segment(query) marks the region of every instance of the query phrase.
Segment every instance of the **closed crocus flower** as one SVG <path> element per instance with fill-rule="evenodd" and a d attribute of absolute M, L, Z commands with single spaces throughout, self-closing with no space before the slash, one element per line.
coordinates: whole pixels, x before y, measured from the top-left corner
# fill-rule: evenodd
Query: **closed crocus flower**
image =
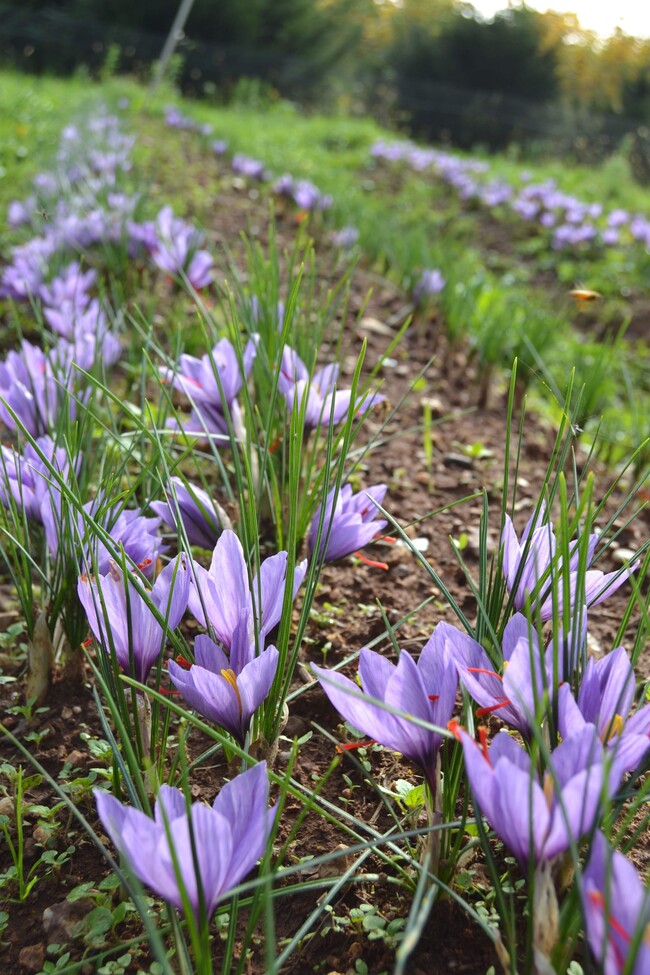
<path fill-rule="evenodd" d="M 506 732 L 498 733 L 488 748 L 484 736 L 480 745 L 464 730 L 456 729 L 463 746 L 466 770 L 477 805 L 496 834 L 515 855 L 523 868 L 530 859 L 537 865 L 553 860 L 593 828 L 601 812 L 606 772 L 603 761 L 603 747 L 592 725 L 567 738 L 553 752 L 541 782 L 529 753 Z"/>
<path fill-rule="evenodd" d="M 164 785 L 159 789 L 153 818 L 134 808 L 125 806 L 107 792 L 95 790 L 98 815 L 111 840 L 128 862 L 133 873 L 159 896 L 179 909 L 183 909 L 182 886 L 194 916 L 200 920 L 203 906 L 205 920 L 210 919 L 218 903 L 243 880 L 263 854 L 273 828 L 274 811 L 268 807 L 268 782 L 266 764 L 262 762 L 224 785 L 211 807 L 199 802 L 192 804 L 188 812 L 185 796 L 180 790 Z"/>
<path fill-rule="evenodd" d="M 417 724 L 375 703 L 372 699 L 438 727 L 446 727 L 454 708 L 458 679 L 453 661 L 447 655 L 437 629 L 422 650 L 417 664 L 405 650 L 401 652 L 396 666 L 380 654 L 367 648 L 361 650 L 358 669 L 362 688 L 344 675 L 311 665 L 331 702 L 344 719 L 385 747 L 401 753 L 421 768 L 434 794 L 437 788 L 436 761 L 443 739 L 441 734 Z"/>
<path fill-rule="evenodd" d="M 650 922 L 650 896 L 634 866 L 623 854 L 610 848 L 603 834 L 597 831 L 593 838 L 589 861 L 583 873 L 580 888 L 587 938 L 592 954 L 605 975 L 646 975 L 650 970 L 650 940 L 647 935 Z"/>
<path fill-rule="evenodd" d="M 226 730 L 243 746 L 253 713 L 268 695 L 276 673 L 279 657 L 277 649 L 273 646 L 248 659 L 248 636 L 247 619 L 244 615 L 234 634 L 234 641 L 230 661 L 221 647 L 205 635 L 198 636 L 194 643 L 195 662 L 188 670 L 181 667 L 173 661 L 169 662 L 168 669 L 171 680 L 189 704 L 201 715 Z M 236 661 L 242 664 L 237 673 L 234 669 L 232 663 Z M 243 641 L 244 645 L 238 649 L 237 641 Z"/>
<path fill-rule="evenodd" d="M 233 531 L 224 531 L 214 550 L 209 570 L 195 563 L 189 601 L 189 608 L 197 620 L 204 626 L 213 628 L 214 634 L 225 649 L 231 651 L 230 664 L 237 674 L 243 669 L 243 665 L 255 656 L 256 634 L 261 647 L 268 635 L 280 621 L 286 586 L 290 585 L 293 599 L 305 576 L 307 568 L 307 560 L 296 566 L 292 580 L 287 579 L 288 554 L 281 552 L 264 560 L 251 585 L 241 543 Z M 242 616 L 246 621 L 247 642 L 235 638 L 235 631 L 241 626 Z M 245 659 L 240 659 L 240 653 L 245 654 Z"/>
<path fill-rule="evenodd" d="M 324 562 L 334 561 L 362 548 L 372 540 L 388 523 L 384 520 L 375 520 L 378 513 L 377 504 L 381 505 L 387 490 L 387 485 L 377 485 L 354 494 L 350 485 L 344 485 L 339 492 L 334 503 L 335 490 L 329 492 L 325 505 L 325 513 L 322 517 L 322 505 L 317 511 L 312 521 L 308 538 L 308 548 L 311 556 L 314 552 L 317 541 L 319 522 L 323 518 L 319 550 L 319 555 Z"/>
<path fill-rule="evenodd" d="M 148 600 L 141 596 L 132 581 L 125 579 L 113 562 L 107 575 L 94 580 L 85 575 L 80 576 L 78 587 L 79 598 L 86 612 L 92 634 L 106 653 L 114 652 L 119 664 L 126 673 L 130 673 L 133 660 L 133 678 L 144 684 L 163 648 L 166 632 L 152 609 L 151 603 L 165 622 L 167 630 L 172 630 L 178 625 L 187 607 L 189 588 L 189 571 L 186 556 L 180 555 L 161 572 L 148 595 Z"/>

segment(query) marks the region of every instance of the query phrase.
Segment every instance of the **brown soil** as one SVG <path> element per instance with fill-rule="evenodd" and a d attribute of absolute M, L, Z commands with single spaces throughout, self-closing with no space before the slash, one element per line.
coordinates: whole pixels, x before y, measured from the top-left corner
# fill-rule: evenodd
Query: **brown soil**
<path fill-rule="evenodd" d="M 410 525 L 436 509 L 441 512 L 407 530 L 425 546 L 425 556 L 471 618 L 475 605 L 449 540 L 465 537 L 463 555 L 471 575 L 477 579 L 480 497 L 444 511 L 452 503 L 486 490 L 493 513 L 490 537 L 496 546 L 506 423 L 506 390 L 501 378 L 494 381 L 489 409 L 476 409 L 478 378 L 465 349 L 448 352 L 441 324 L 430 317 L 416 320 L 381 373 L 388 409 L 410 394 L 380 436 L 385 443 L 365 456 L 362 469 L 364 484 L 388 483 L 387 507 L 403 525 Z M 322 663 L 326 644 L 328 666 L 385 632 L 378 601 L 393 623 L 429 599 L 427 605 L 397 631 L 401 647 L 418 650 L 440 619 L 455 620 L 429 576 L 405 547 L 379 542 L 366 553 L 388 565 L 386 572 L 349 558 L 324 570 L 315 607 L 321 614 L 311 623 L 301 661 Z M 99 882 L 108 872 L 101 855 L 78 827 L 64 817 L 64 835 L 57 838 L 57 850 L 73 844 L 76 850 L 64 868 L 38 884 L 25 904 L 0 903 L 10 916 L 1 968 L 4 975 L 23 975 L 38 971 L 48 939 L 43 926 L 44 908 L 63 902 L 70 888 L 85 881 Z M 166 196 L 199 178 L 211 189 L 212 241 L 227 241 L 236 254 L 238 233 L 256 227 L 260 241 L 266 237 L 268 205 L 256 188 L 251 192 L 200 152 L 192 138 L 183 135 L 186 166 L 176 174 L 151 158 L 154 193 L 159 179 Z M 73 763 L 80 778 L 97 765 L 80 733 L 103 738 L 89 687 L 72 689 L 61 681 L 54 684 L 45 712 L 29 724 L 13 714 L 4 723 L 18 736 L 47 727 L 51 731 L 33 750 L 34 756 L 55 779 L 66 761 Z M 442 899 L 436 904 L 407 969 L 413 975 L 445 975 L 454 972 L 482 975 L 498 961 L 488 940 L 454 901 Z M 367 362 L 373 366 L 407 313 L 401 293 L 362 267 L 356 275 L 346 328 L 345 375 L 365 338 L 368 343 Z M 353 974 L 357 960 L 364 961 L 371 975 L 392 971 L 395 950 L 350 927 L 338 929 L 315 928 L 282 971 Z M 519 473 L 518 528 L 527 520 L 551 450 L 555 431 L 541 417 L 528 417 Z M 347 917 L 349 909 L 363 903 L 374 904 L 387 920 L 408 914 L 409 898 L 388 881 L 380 861 L 373 857 L 362 868 L 379 879 L 346 887 L 333 905 L 335 917 Z M 377 796 L 365 787 L 358 766 L 348 754 L 341 757 L 322 794 L 333 802 L 347 801 L 355 815 L 382 823 L 382 809 Z M 301 735 L 317 723 L 340 740 L 339 719 L 319 689 L 297 681 L 287 735 Z M 345 832 L 311 813 L 301 826 L 291 848 L 291 858 L 324 853 L 350 844 Z M 337 755 L 332 742 L 317 732 L 301 749 L 295 776 L 309 788 Z M 608 651 L 628 596 L 625 587 L 592 614 L 589 631 L 596 649 Z M 315 905 L 318 893 L 279 898 L 275 919 L 278 942 L 291 937 Z M 370 752 L 374 776 L 388 784 L 414 773 L 392 754 Z M 193 780 L 195 795 L 211 800 L 223 780 L 223 766 L 200 768 Z M 432 460 L 427 471 L 421 427 L 425 398 L 434 418 Z M 634 549 L 647 537 L 648 519 L 643 516 L 626 529 L 619 545 Z M 320 268 L 331 268 L 336 264 L 323 233 L 317 243 Z M 290 244 L 296 227 L 289 216 L 278 225 L 279 244 Z M 26 819 L 28 865 L 38 854 L 32 820 Z M 262 945 L 245 968 L 252 975 L 265 971 Z M 52 804 L 52 794 L 45 785 L 29 792 L 30 801 Z M 280 836 L 287 835 L 300 806 L 287 805 Z M 129 973 L 149 967 L 146 949 L 134 954 Z M 596 498 L 608 488 L 612 475 L 596 469 Z M 80 802 L 80 810 L 97 827 L 92 798 L 88 793 Z M 122 944 L 135 931 L 125 923 L 108 940 Z M 82 939 L 73 937 L 69 947 L 75 960 L 89 950 Z M 379 409 L 367 419 L 368 432 L 378 432 L 384 416 Z M 208 209 L 198 201 L 189 207 L 209 227 Z M 424 369 L 425 389 L 408 394 L 413 380 Z M 650 659 L 647 649 L 640 661 L 640 676 L 648 676 Z M 22 758 L 5 745 L 3 758 L 17 765 Z M 191 753 L 197 756 L 207 744 L 193 735 Z M 15 698 L 11 684 L 0 687 L 7 705 Z M 373 295 L 360 321 L 355 320 L 371 288 Z M 467 455 L 470 447 L 481 444 L 481 458 Z M 287 759 L 281 749 L 277 768 Z M 8 867 L 4 849 L 0 869 Z"/>

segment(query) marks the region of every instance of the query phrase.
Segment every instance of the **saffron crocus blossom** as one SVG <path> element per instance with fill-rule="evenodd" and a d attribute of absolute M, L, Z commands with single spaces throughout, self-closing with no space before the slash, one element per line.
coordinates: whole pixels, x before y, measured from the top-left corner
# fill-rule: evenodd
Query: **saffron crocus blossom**
<path fill-rule="evenodd" d="M 502 639 L 503 674 L 496 673 L 492 662 L 483 647 L 466 634 L 445 623 L 438 624 L 444 635 L 450 652 L 455 660 L 461 682 L 472 697 L 480 706 L 477 712 L 478 718 L 493 712 L 505 723 L 519 730 L 525 737 L 529 737 L 546 695 L 552 701 L 554 682 L 554 647 L 552 642 L 543 656 L 537 634 L 523 614 L 516 613 L 505 627 Z"/>
<path fill-rule="evenodd" d="M 167 206 L 160 211 L 156 220 L 157 241 L 151 255 L 154 262 L 160 269 L 170 274 L 184 273 L 193 287 L 198 290 L 212 283 L 211 269 L 213 264 L 212 256 L 206 251 L 198 249 L 203 240 L 203 235 L 193 227 L 184 221 L 174 217 L 171 207 Z"/>
<path fill-rule="evenodd" d="M 177 477 L 171 477 L 171 484 L 166 490 L 167 501 L 152 502 L 150 506 L 160 517 L 164 523 L 177 530 L 183 525 L 189 544 L 212 550 L 224 529 L 233 529 L 230 520 L 221 506 L 206 491 Z"/>
<path fill-rule="evenodd" d="M 614 754 L 614 766 L 625 771 L 631 771 L 636 768 L 650 747 L 650 704 L 641 707 L 629 718 L 629 713 L 634 701 L 636 682 L 633 668 L 627 653 L 623 647 L 618 647 L 597 662 L 593 657 L 589 659 L 579 687 L 577 702 L 567 683 L 559 688 L 558 703 L 558 726 L 561 736 L 567 737 L 588 724 L 594 726 L 601 740 Z"/>
<path fill-rule="evenodd" d="M 315 549 L 320 519 L 323 518 L 319 555 L 325 563 L 334 561 L 362 548 L 372 540 L 388 523 L 384 520 L 375 521 L 378 510 L 374 502 L 381 505 L 387 490 L 387 485 L 377 485 L 354 495 L 350 485 L 346 484 L 340 489 L 334 505 L 334 490 L 328 494 L 325 505 L 325 513 L 322 517 L 322 504 L 318 509 L 312 521 L 308 538 L 308 548 L 311 555 Z"/>
<path fill-rule="evenodd" d="M 435 295 L 440 293 L 445 288 L 446 280 L 438 268 L 424 270 L 421 276 L 413 288 L 413 301 L 417 304 L 422 304 Z"/>
<path fill-rule="evenodd" d="M 541 782 L 528 752 L 506 732 L 497 733 L 488 749 L 484 738 L 481 746 L 462 729 L 456 731 L 463 745 L 466 770 L 477 804 L 494 831 L 517 858 L 523 867 L 530 858 L 537 865 L 554 859 L 592 829 L 600 813 L 605 780 L 602 745 L 592 725 L 565 739 L 551 754 L 550 763 Z"/>
<path fill-rule="evenodd" d="M 507 515 L 501 541 L 503 546 L 503 569 L 509 591 L 515 591 L 514 606 L 517 611 L 524 608 L 527 595 L 538 607 L 542 621 L 550 619 L 553 614 L 553 598 L 550 592 L 553 567 L 558 577 L 563 571 L 562 559 L 556 557 L 557 542 L 551 522 L 540 524 L 545 515 L 545 505 L 541 506 L 537 516 L 533 515 L 527 524 L 519 541 L 511 520 Z M 617 590 L 634 570 L 638 562 L 628 569 L 611 572 L 606 574 L 599 570 L 587 570 L 584 574 L 584 604 L 590 607 L 600 603 Z M 579 540 L 570 542 L 569 579 L 570 600 L 573 606 L 577 595 L 579 552 Z M 592 562 L 599 537 L 594 533 L 589 536 L 587 551 L 587 566 Z M 557 587 L 557 611 L 563 612 L 563 585 Z"/>
<path fill-rule="evenodd" d="M 255 657 L 256 635 L 261 648 L 268 635 L 280 621 L 287 583 L 287 552 L 281 552 L 264 560 L 251 585 L 241 543 L 234 532 L 225 530 L 215 546 L 209 571 L 195 563 L 189 601 L 189 608 L 197 620 L 206 627 L 211 626 L 216 637 L 225 648 L 231 651 L 230 666 L 237 675 L 247 662 Z M 291 588 L 294 597 L 306 574 L 307 559 L 295 567 Z M 246 641 L 234 638 L 237 630 L 241 636 L 242 617 L 245 618 Z"/>
<path fill-rule="evenodd" d="M 64 405 L 70 388 L 73 384 L 75 370 L 71 361 L 61 361 L 68 357 L 49 358 L 43 350 L 23 340 L 19 351 L 10 351 L 4 362 L 0 362 L 0 419 L 9 430 L 20 429 L 21 425 L 34 438 L 46 435 L 51 432 Z M 76 404 L 73 394 L 68 398 L 68 408 L 73 419 L 76 414 Z"/>
<path fill-rule="evenodd" d="M 273 827 L 275 813 L 268 806 L 268 783 L 266 763 L 262 762 L 240 774 L 222 788 L 211 807 L 199 802 L 192 804 L 188 813 L 185 797 L 180 790 L 164 785 L 159 790 L 153 819 L 138 810 L 125 806 L 107 792 L 94 790 L 99 818 L 115 846 L 127 860 L 133 873 L 158 895 L 183 910 L 182 886 L 194 916 L 199 919 L 203 907 L 205 920 L 210 919 L 218 903 L 245 878 L 264 852 Z"/>
<path fill-rule="evenodd" d="M 119 664 L 126 673 L 130 673 L 133 660 L 133 677 L 141 683 L 145 683 L 150 671 L 163 649 L 166 631 L 175 629 L 187 608 L 189 589 L 189 572 L 186 556 L 180 555 L 160 573 L 148 595 L 148 601 L 143 597 L 130 579 L 126 579 L 113 562 L 108 574 L 91 580 L 86 574 L 79 577 L 78 594 L 86 613 L 93 636 L 106 653 L 114 652 Z M 164 630 L 150 604 L 152 603 L 167 626 Z"/>
<path fill-rule="evenodd" d="M 304 429 L 313 429 L 320 425 L 337 424 L 345 418 L 351 406 L 352 390 L 336 390 L 339 366 L 331 363 L 319 370 L 310 378 L 308 369 L 295 351 L 285 344 L 278 380 L 278 389 L 284 397 L 289 409 L 305 409 Z M 365 412 L 384 399 L 378 393 L 362 401 L 357 408 Z"/>
<path fill-rule="evenodd" d="M 67 450 L 63 447 L 56 447 L 51 437 L 47 436 L 36 439 L 34 447 L 31 443 L 26 444 L 22 454 L 10 447 L 0 446 L 0 501 L 6 508 L 11 505 L 10 496 L 19 510 L 23 510 L 27 518 L 42 522 L 41 508 L 45 500 L 49 498 L 51 490 L 57 490 L 54 471 L 67 480 L 70 475 L 70 466 Z"/>
<path fill-rule="evenodd" d="M 389 749 L 399 752 L 421 768 L 434 794 L 436 790 L 436 760 L 444 737 L 440 733 L 414 723 L 403 716 L 391 713 L 387 708 L 399 710 L 438 727 L 446 727 L 454 708 L 458 680 L 455 666 L 446 651 L 437 629 L 422 650 L 417 664 L 405 650 L 401 652 L 397 666 L 367 647 L 360 651 L 359 674 L 362 689 L 353 681 L 341 674 L 311 665 L 330 701 L 343 717 L 361 731 Z M 388 708 L 379 706 L 382 701 Z"/>
<path fill-rule="evenodd" d="M 605 975 L 646 975 L 650 970 L 650 940 L 647 935 L 650 922 L 650 896 L 634 866 L 623 854 L 610 848 L 604 836 L 598 831 L 594 835 L 588 864 L 583 873 L 580 888 L 587 938 L 592 954 Z"/>
<path fill-rule="evenodd" d="M 195 662 L 187 671 L 171 660 L 168 665 L 169 677 L 185 699 L 199 714 L 228 731 L 243 747 L 252 716 L 268 695 L 276 673 L 279 657 L 277 649 L 271 645 L 258 655 L 249 659 L 236 673 L 221 647 L 204 634 L 195 639 L 194 646 Z M 234 635 L 234 643 L 231 649 L 231 659 L 245 660 L 249 650 L 247 619 L 245 613 Z"/>
<path fill-rule="evenodd" d="M 84 562 L 92 564 L 99 575 L 104 575 L 109 569 L 115 550 L 122 549 L 130 561 L 147 575 L 152 573 L 158 557 L 166 549 L 157 533 L 161 519 L 157 517 L 146 517 L 137 509 L 123 509 L 116 513 L 115 509 L 104 505 L 102 498 L 96 498 L 83 505 L 83 513 L 94 518 L 110 537 L 112 544 L 111 550 L 96 535 L 92 535 L 91 541 L 84 546 Z M 62 542 L 69 538 L 75 548 L 89 537 L 86 517 L 53 486 L 48 497 L 43 500 L 40 511 L 48 547 L 52 556 L 56 557 Z"/>
<path fill-rule="evenodd" d="M 200 359 L 187 354 L 182 354 L 177 368 L 163 368 L 160 376 L 189 398 L 193 406 L 192 414 L 186 428 L 189 432 L 210 433 L 228 437 L 227 411 L 233 411 L 237 395 L 249 373 L 256 355 L 260 335 L 254 334 L 248 342 L 243 352 L 241 365 L 233 344 L 225 338 L 218 341 L 210 354 L 206 354 Z"/>

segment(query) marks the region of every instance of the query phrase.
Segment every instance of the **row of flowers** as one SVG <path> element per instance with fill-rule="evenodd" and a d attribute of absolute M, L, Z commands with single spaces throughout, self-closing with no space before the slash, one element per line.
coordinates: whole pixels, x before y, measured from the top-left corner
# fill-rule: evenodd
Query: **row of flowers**
<path fill-rule="evenodd" d="M 2 277 L 5 295 L 15 301 L 33 300 L 56 335 L 48 353 L 26 342 L 0 366 L 0 401 L 4 426 L 18 433 L 16 447 L 3 447 L 0 496 L 5 509 L 41 527 L 50 553 L 56 556 L 72 537 L 78 597 L 100 652 L 142 686 L 156 667 L 158 689 L 167 643 L 181 637 L 187 611 L 205 632 L 195 637 L 187 657 L 176 652 L 165 668 L 174 687 L 197 713 L 226 732 L 240 749 L 250 750 L 252 721 L 276 682 L 280 660 L 273 635 L 307 576 L 307 559 L 294 567 L 286 550 L 263 560 L 255 573 L 222 505 L 202 488 L 175 477 L 168 481 L 166 501 L 149 499 L 141 509 L 116 508 L 102 494 L 70 508 L 65 485 L 77 478 L 84 460 L 52 436 L 60 410 L 83 411 L 87 394 L 82 381 L 97 357 L 108 367 L 118 360 L 120 339 L 108 325 L 107 311 L 92 294 L 98 274 L 66 261 L 72 253 L 119 241 L 150 255 L 156 268 L 185 278 L 196 289 L 211 281 L 213 262 L 194 230 L 164 208 L 154 225 L 125 220 L 126 206 L 111 212 L 108 187 L 120 197 L 118 174 L 128 174 L 130 144 L 110 115 L 90 125 L 91 138 L 73 126 L 63 134 L 60 177 L 50 181 L 50 202 L 66 180 L 73 203 L 57 201 L 50 229 L 14 251 Z M 592 566 L 598 555 L 598 535 L 574 539 L 563 554 L 542 504 L 519 539 L 506 517 L 498 558 L 509 594 L 502 635 L 482 642 L 446 623 L 439 623 L 416 661 L 403 650 L 396 665 L 370 649 L 360 651 L 359 684 L 334 670 L 311 668 L 340 714 L 363 733 L 418 765 L 428 786 L 436 829 L 441 783 L 440 750 L 461 747 L 476 808 L 525 869 L 531 866 L 549 902 L 556 897 L 549 867 L 587 838 L 589 849 L 579 880 L 587 934 L 593 953 L 607 972 L 644 971 L 650 959 L 641 933 L 649 919 L 649 904 L 633 866 L 598 832 L 625 775 L 636 770 L 649 750 L 650 705 L 633 710 L 635 675 L 623 646 L 596 662 L 587 654 L 587 614 L 626 581 L 637 565 L 607 575 Z M 97 808 L 104 827 L 140 879 L 176 907 L 205 924 L 223 898 L 248 874 L 266 847 L 274 827 L 266 765 L 260 762 L 224 787 L 211 808 L 197 802 L 189 808 L 183 792 L 161 785 L 153 818 L 98 791 Z M 184 433 L 233 450 L 249 436 L 239 398 L 246 391 L 261 339 L 254 333 L 241 348 L 225 337 L 201 358 L 187 354 L 161 369 L 160 379 L 190 401 L 190 416 L 171 419 Z M 382 398 L 339 389 L 336 363 L 311 372 L 294 348 L 282 342 L 272 372 L 289 416 L 300 413 L 303 433 L 336 427 L 363 414 Z M 341 558 L 368 543 L 387 523 L 377 518 L 387 490 L 382 484 L 356 495 L 347 484 L 322 493 L 306 539 L 310 558 L 318 563 Z M 455 718 L 459 686 L 479 706 L 458 714 L 464 724 L 492 715 L 518 734 L 503 729 L 491 739 L 479 728 L 479 743 Z M 209 568 L 183 550 L 158 570 L 168 548 L 157 532 L 163 522 L 188 543 L 213 551 Z M 544 649 L 544 621 L 572 620 L 570 632 L 557 631 Z M 77 335 L 92 337 L 93 359 L 82 358 Z M 552 930 L 535 948 L 545 957 L 553 947 Z M 167 116 L 168 124 L 192 129 L 185 119 Z M 88 219 L 91 231 L 78 233 Z"/>
<path fill-rule="evenodd" d="M 370 150 L 375 160 L 404 163 L 417 172 L 433 175 L 455 190 L 461 200 L 475 202 L 490 210 L 504 209 L 522 221 L 535 227 L 538 234 L 548 237 L 552 248 L 558 250 L 592 244 L 612 248 L 637 243 L 650 248 L 650 220 L 643 214 L 630 212 L 617 208 L 607 211 L 599 202 L 587 203 L 562 190 L 553 178 L 534 183 L 526 170 L 520 174 L 520 185 L 511 184 L 501 177 L 491 177 L 489 163 L 431 148 L 424 148 L 407 141 L 388 142 L 380 140 Z"/>

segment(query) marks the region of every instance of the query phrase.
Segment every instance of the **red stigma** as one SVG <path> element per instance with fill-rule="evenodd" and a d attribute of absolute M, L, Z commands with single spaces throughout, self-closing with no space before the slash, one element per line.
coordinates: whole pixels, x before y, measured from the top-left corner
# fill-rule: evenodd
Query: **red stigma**
<path fill-rule="evenodd" d="M 192 666 L 191 662 L 186 659 L 182 654 L 178 654 L 175 659 L 175 661 L 178 665 L 184 669 L 189 670 Z"/>
<path fill-rule="evenodd" d="M 503 680 L 502 676 L 495 672 L 482 668 L 467 667 L 467 671 L 471 673 L 483 674 L 495 677 L 499 680 Z"/>
<path fill-rule="evenodd" d="M 371 746 L 377 743 L 373 738 L 365 741 L 337 745 L 336 748 L 337 753 L 342 754 L 347 751 L 351 751 Z"/>
<path fill-rule="evenodd" d="M 461 727 L 456 719 L 451 719 L 447 724 L 447 728 L 451 733 L 458 741 L 462 741 L 461 734 L 460 735 Z"/>
<path fill-rule="evenodd" d="M 387 563 L 371 560 L 364 556 L 361 552 L 358 551 L 353 553 L 355 557 L 357 557 L 362 562 L 370 567 L 381 569 L 388 572 L 389 567 Z"/>
<path fill-rule="evenodd" d="M 511 704 L 510 699 L 506 698 L 499 702 L 490 706 L 485 707 L 477 709 L 476 714 L 478 718 L 483 717 L 488 714 L 492 713 L 505 706 Z"/>

